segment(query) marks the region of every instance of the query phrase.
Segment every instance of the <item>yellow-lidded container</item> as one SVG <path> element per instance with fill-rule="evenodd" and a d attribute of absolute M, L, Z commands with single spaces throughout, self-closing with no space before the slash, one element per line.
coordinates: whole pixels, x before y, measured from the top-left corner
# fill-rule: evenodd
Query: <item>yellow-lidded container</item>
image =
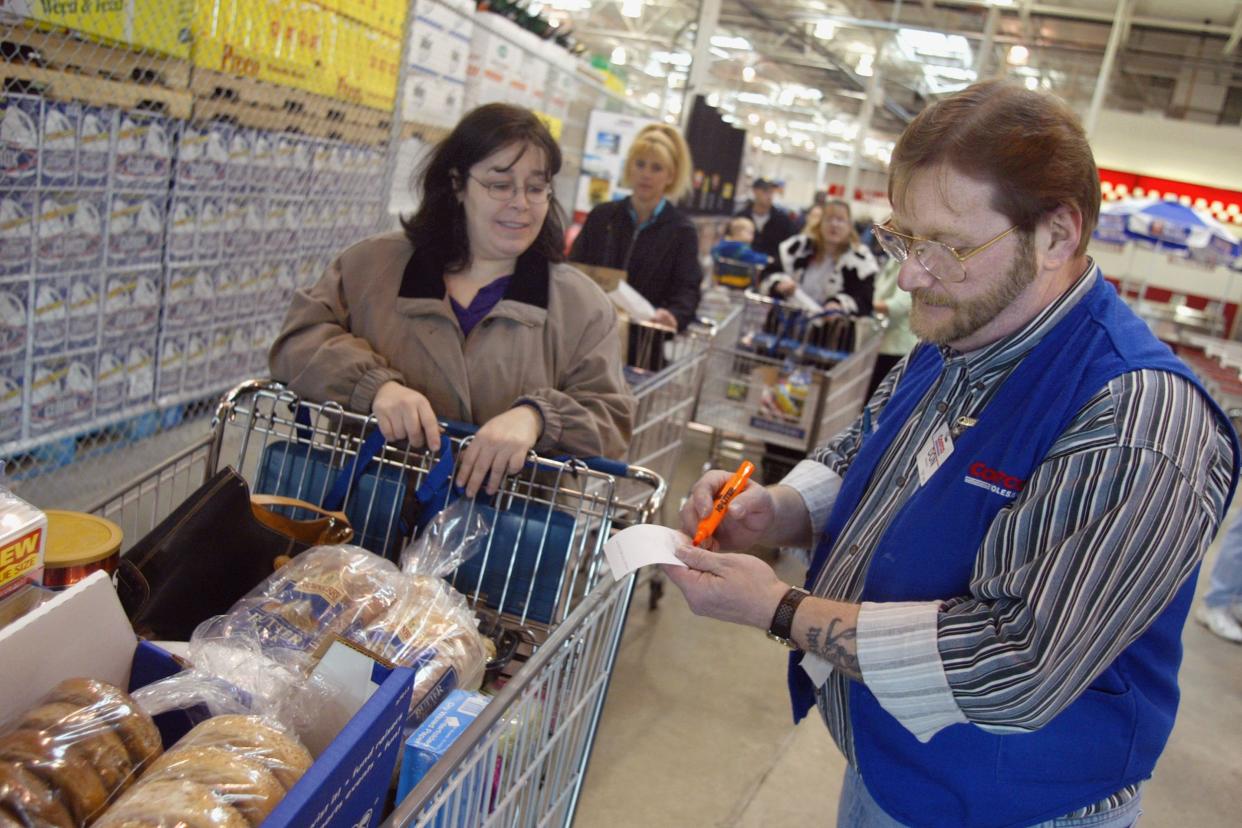
<path fill-rule="evenodd" d="M 111 574 L 118 568 L 123 532 L 114 522 L 91 514 L 60 510 L 46 510 L 48 525 L 44 562 L 44 586 L 55 588 L 68 587 L 99 569 Z"/>

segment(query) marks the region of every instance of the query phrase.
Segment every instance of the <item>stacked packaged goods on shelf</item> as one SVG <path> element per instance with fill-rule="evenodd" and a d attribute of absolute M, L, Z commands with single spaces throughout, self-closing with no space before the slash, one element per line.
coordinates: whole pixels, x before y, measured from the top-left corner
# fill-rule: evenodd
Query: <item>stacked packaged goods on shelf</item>
<path fill-rule="evenodd" d="M 403 114 L 404 120 L 448 129 L 455 125 L 463 113 L 468 61 L 474 29 L 474 4 L 468 0 L 434 0 L 418 5 L 410 30 L 407 57 L 408 69 L 404 92 Z"/>

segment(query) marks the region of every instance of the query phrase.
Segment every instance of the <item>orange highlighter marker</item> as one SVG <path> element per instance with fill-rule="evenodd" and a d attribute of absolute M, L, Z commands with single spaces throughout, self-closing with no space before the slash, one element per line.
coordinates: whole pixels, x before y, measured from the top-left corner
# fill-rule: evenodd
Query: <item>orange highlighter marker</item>
<path fill-rule="evenodd" d="M 755 470 L 754 464 L 744 460 L 736 472 L 727 482 L 717 495 L 710 513 L 698 524 L 693 540 L 693 545 L 698 546 L 712 535 L 722 521 L 733 498 L 744 489 L 749 479 Z"/>

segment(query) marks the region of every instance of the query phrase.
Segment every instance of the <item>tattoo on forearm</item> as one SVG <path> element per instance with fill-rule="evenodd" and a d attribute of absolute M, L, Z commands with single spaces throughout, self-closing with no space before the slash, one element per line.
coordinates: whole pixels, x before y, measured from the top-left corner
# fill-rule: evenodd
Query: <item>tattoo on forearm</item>
<path fill-rule="evenodd" d="M 815 654 L 831 663 L 837 668 L 852 678 L 861 679 L 861 671 L 856 653 L 847 648 L 847 642 L 854 643 L 856 636 L 856 629 L 843 626 L 840 619 L 832 619 L 826 630 L 819 627 L 811 627 L 807 633 L 807 651 Z"/>

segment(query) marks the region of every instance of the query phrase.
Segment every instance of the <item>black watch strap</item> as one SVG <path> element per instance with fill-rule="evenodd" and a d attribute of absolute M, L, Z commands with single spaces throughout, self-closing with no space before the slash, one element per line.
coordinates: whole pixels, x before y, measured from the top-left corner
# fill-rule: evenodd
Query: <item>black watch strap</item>
<path fill-rule="evenodd" d="M 797 587 L 791 587 L 782 598 L 776 609 L 767 634 L 771 638 L 791 648 L 795 648 L 791 641 L 792 625 L 798 605 L 810 594 L 805 590 Z"/>

